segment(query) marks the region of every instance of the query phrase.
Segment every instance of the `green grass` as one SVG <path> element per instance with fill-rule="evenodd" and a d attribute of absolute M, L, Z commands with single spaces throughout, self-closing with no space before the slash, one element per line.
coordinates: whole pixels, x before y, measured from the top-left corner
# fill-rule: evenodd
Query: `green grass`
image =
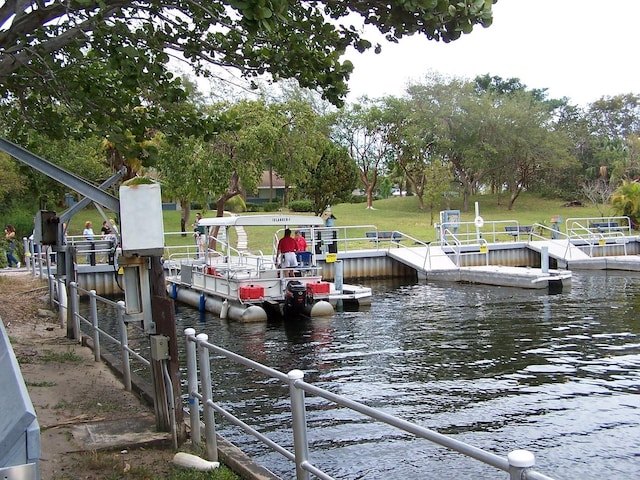
<path fill-rule="evenodd" d="M 410 197 L 395 197 L 374 201 L 374 209 L 366 209 L 365 203 L 332 205 L 332 211 L 337 218 L 336 227 L 351 225 L 372 225 L 383 231 L 397 230 L 424 241 L 435 241 L 437 232 L 431 222 L 432 215 L 429 209 L 420 210 L 417 196 Z M 539 223 L 549 226 L 552 215 L 561 215 L 564 221 L 568 218 L 601 217 L 595 205 L 586 202 L 583 207 L 564 207 L 565 200 L 544 198 L 538 195 L 524 192 L 517 200 L 512 211 L 507 210 L 508 197 L 504 195 L 484 195 L 472 197 L 469 203 L 469 211 L 462 213 L 462 222 L 473 222 L 475 215 L 475 201 L 479 203 L 479 212 L 485 221 L 514 220 L 523 225 Z M 249 237 L 249 249 L 254 250 L 261 250 L 266 254 L 271 253 L 275 230 L 270 227 L 251 227 L 246 229 Z M 98 233 L 103 220 L 94 208 L 88 208 L 74 219 L 69 226 L 69 235 L 80 235 L 86 220 L 93 221 L 94 232 Z M 196 211 L 194 209 L 188 223 L 186 236 L 176 235 L 167 237 L 167 245 L 194 245 L 190 224 L 194 221 Z M 180 231 L 180 211 L 164 211 L 163 216 L 165 233 Z M 462 210 L 462 198 L 452 198 L 449 205 L 442 204 L 434 208 L 433 221 L 439 222 L 439 211 L 447 209 Z M 215 215 L 214 211 L 205 211 L 203 216 L 208 217 Z M 364 232 L 370 228 L 363 228 L 357 233 L 364 237 Z M 235 233 L 232 229 L 230 241 L 235 242 Z M 365 241 L 362 246 L 371 246 Z"/>

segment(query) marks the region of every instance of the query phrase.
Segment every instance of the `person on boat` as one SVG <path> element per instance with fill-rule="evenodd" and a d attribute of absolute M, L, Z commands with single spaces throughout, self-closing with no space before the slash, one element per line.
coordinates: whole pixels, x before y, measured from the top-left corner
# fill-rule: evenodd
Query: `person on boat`
<path fill-rule="evenodd" d="M 285 277 L 290 277 L 294 276 L 293 268 L 297 267 L 296 251 L 298 247 L 295 239 L 291 235 L 291 230 L 287 227 L 284 232 L 284 236 L 279 240 L 276 254 L 277 258 L 281 259 L 280 264 L 280 268 L 285 268 Z"/>
<path fill-rule="evenodd" d="M 204 254 L 205 231 L 205 227 L 198 224 L 202 218 L 200 213 L 196 213 L 196 221 L 192 225 L 194 231 L 194 235 L 195 241 L 197 247 L 196 252 L 196 259 L 200 258 L 200 254 Z"/>
<path fill-rule="evenodd" d="M 305 238 L 302 234 L 300 230 L 296 230 L 294 238 L 297 244 L 297 252 L 303 252 L 307 250 L 307 243 Z"/>

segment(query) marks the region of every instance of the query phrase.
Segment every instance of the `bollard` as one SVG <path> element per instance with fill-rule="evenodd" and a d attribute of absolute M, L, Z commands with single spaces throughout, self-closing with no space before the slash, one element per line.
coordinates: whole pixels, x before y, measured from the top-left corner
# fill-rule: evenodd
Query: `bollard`
<path fill-rule="evenodd" d="M 303 380 L 304 374 L 301 370 L 292 370 L 287 374 L 289 379 L 292 416 L 292 422 L 294 441 L 294 450 L 296 469 L 296 480 L 310 480 L 309 472 L 305 471 L 302 467 L 303 463 L 307 463 L 309 455 L 308 449 L 305 400 L 304 391 L 295 387 L 295 380 Z"/>
<path fill-rule="evenodd" d="M 343 273 L 344 269 L 342 260 L 338 260 L 334 263 L 335 267 L 334 282 L 335 290 L 342 293 L 343 287 Z"/>
<path fill-rule="evenodd" d="M 207 460 L 212 461 L 218 461 L 217 442 L 215 428 L 214 410 L 211 404 L 212 400 L 212 393 L 210 367 L 209 350 L 199 342 L 207 342 L 209 336 L 202 333 L 197 335 L 199 350 L 200 379 L 202 392 L 203 406 L 203 412 L 205 427 L 206 453 Z"/>
<path fill-rule="evenodd" d="M 188 403 L 191 431 L 191 439 L 193 445 L 199 445 L 201 441 L 200 420 L 200 406 L 199 399 L 192 394 L 197 391 L 198 386 L 197 369 L 197 344 L 187 338 L 185 342 L 187 371 L 188 393 Z M 196 333 L 195 329 L 191 328 L 187 328 L 183 331 L 186 337 L 194 337 Z"/>
<path fill-rule="evenodd" d="M 514 450 L 508 454 L 507 459 L 508 459 L 509 467 L 510 480 L 521 480 L 526 478 L 526 470 L 535 466 L 535 456 L 533 453 L 526 450 Z"/>

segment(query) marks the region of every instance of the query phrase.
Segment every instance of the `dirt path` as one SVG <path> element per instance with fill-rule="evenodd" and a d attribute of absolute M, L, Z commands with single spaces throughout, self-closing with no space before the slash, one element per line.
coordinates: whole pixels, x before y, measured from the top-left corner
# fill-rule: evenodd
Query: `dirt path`
<path fill-rule="evenodd" d="M 62 328 L 56 315 L 49 310 L 47 285 L 24 271 L 13 270 L 0 270 L 0 316 L 10 339 L 36 412 L 41 434 L 41 450 L 40 471 L 42 480 L 120 478 L 124 474 L 128 478 L 163 478 L 171 469 L 171 460 L 175 453 L 170 446 L 127 449 L 102 453 L 81 451 L 85 447 L 74 435 L 80 429 L 90 425 L 111 420 L 132 420 L 153 415 L 152 409 L 143 403 L 135 394 L 125 391 L 121 383 L 104 363 L 95 361 L 91 350 L 66 337 L 66 328 Z"/>

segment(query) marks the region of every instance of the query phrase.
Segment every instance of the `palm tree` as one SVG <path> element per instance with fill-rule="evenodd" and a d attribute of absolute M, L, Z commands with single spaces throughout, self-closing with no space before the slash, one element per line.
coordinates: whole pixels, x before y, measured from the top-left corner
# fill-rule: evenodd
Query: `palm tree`
<path fill-rule="evenodd" d="M 612 209 L 616 215 L 627 216 L 631 219 L 633 228 L 636 228 L 640 223 L 640 183 L 632 180 L 625 180 L 621 186 L 616 190 L 611 199 Z"/>

